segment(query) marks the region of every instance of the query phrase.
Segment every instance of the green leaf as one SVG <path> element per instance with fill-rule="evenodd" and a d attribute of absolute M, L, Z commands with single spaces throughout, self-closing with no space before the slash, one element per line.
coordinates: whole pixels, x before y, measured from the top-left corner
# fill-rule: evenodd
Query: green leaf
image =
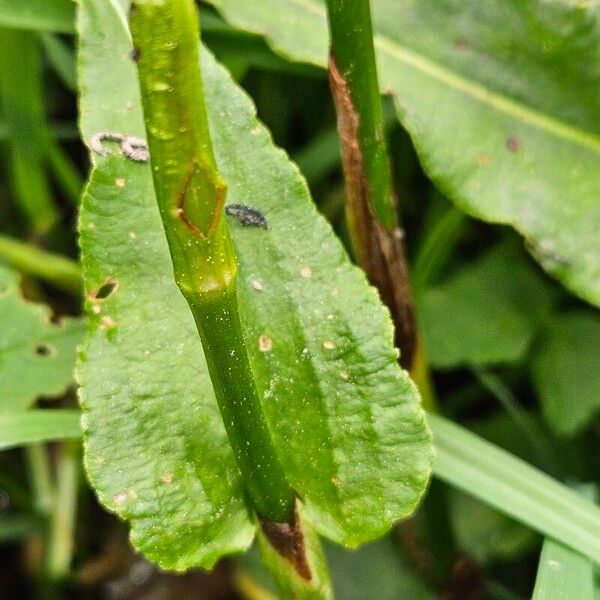
<path fill-rule="evenodd" d="M 25 301 L 20 294 L 18 274 L 0 265 L 0 339 L 0 414 L 4 412 L 17 412 L 27 409 L 38 396 L 60 396 L 72 383 L 75 363 L 76 349 L 83 336 L 85 324 L 81 319 L 63 318 L 58 326 L 52 323 L 50 310 L 46 306 Z"/>
<path fill-rule="evenodd" d="M 42 71 L 40 44 L 38 36 L 32 32 L 0 28 L 0 116 L 8 128 L 8 161 L 11 187 L 16 201 L 36 232 L 45 233 L 58 220 L 58 214 L 53 204 L 49 180 L 47 175 L 45 150 L 49 133 L 45 120 L 43 94 Z"/>
<path fill-rule="evenodd" d="M 527 263 L 523 254 L 510 244 L 500 244 L 482 256 L 464 266 L 456 275 L 439 285 L 426 290 L 417 300 L 418 312 L 424 338 L 425 349 L 429 363 L 436 368 L 449 369 L 465 366 L 479 366 L 497 363 L 515 362 L 523 358 L 543 319 L 549 314 L 553 301 L 552 290 L 535 269 Z"/>
<path fill-rule="evenodd" d="M 304 502 L 304 515 L 318 532 L 344 544 L 355 545 L 383 534 L 394 521 L 410 513 L 423 493 L 432 461 L 430 439 L 414 385 L 398 366 L 389 317 L 363 276 L 350 262 L 326 221 L 317 215 L 302 177 L 281 151 L 274 148 L 266 130 L 259 123 L 249 100 L 204 50 L 202 68 L 211 132 L 221 175 L 229 187 L 228 202 L 248 204 L 264 213 L 269 229 L 245 227 L 230 219 L 231 234 L 241 263 L 238 282 L 242 321 L 254 372 L 275 445 L 290 482 Z M 103 503 L 132 522 L 132 541 L 148 556 L 165 567 L 209 566 L 223 553 L 247 548 L 253 532 L 242 498 L 241 484 L 219 415 L 192 317 L 172 278 L 172 269 L 153 192 L 149 165 L 134 164 L 115 152 L 97 161 L 82 207 L 80 230 L 86 283 L 90 298 L 111 277 L 112 293 L 102 300 L 91 301 L 90 333 L 79 369 L 83 407 L 86 414 L 87 469 Z M 101 130 L 140 135 L 143 130 L 136 79 L 123 12 L 88 0 L 82 3 L 80 42 L 81 127 L 85 140 Z M 111 86 L 103 84 L 109 64 Z"/>
<path fill-rule="evenodd" d="M 5 515 L 0 518 L 0 545 L 19 540 L 34 533 L 39 533 L 43 528 L 43 522 L 38 518 L 32 515 L 20 514 L 15 515 Z"/>
<path fill-rule="evenodd" d="M 32 410 L 15 413 L 0 413 L 0 450 L 43 442 L 81 437 L 80 416 L 79 411 L 68 409 L 46 409 L 44 410 Z"/>
<path fill-rule="evenodd" d="M 394 92 L 401 121 L 411 135 L 425 169 L 442 192 L 470 214 L 489 222 L 510 224 L 525 237 L 542 266 L 580 296 L 600 306 L 600 255 L 595 224 L 600 220 L 599 186 L 600 122 L 599 96 L 594 92 L 600 80 L 597 59 L 600 43 L 597 33 L 599 14 L 597 6 L 554 0 L 533 0 L 525 4 L 504 0 L 465 1 L 445 0 L 434 4 L 426 0 L 372 0 L 381 90 Z M 210 0 L 234 26 L 265 35 L 275 50 L 289 58 L 325 67 L 327 59 L 327 30 L 323 0 Z"/>
<path fill-rule="evenodd" d="M 434 474 L 449 484 L 535 530 L 564 544 L 600 564 L 600 509 L 574 492 L 528 464 L 442 417 L 430 414 L 428 419 L 434 435 L 436 455 Z"/>
<path fill-rule="evenodd" d="M 53 31 L 59 33 L 70 33 L 74 32 L 75 16 L 75 3 L 71 0 L 0 0 L 0 25 L 16 28 L 29 29 L 45 31 Z"/>
<path fill-rule="evenodd" d="M 452 527 L 457 539 L 459 546 L 480 563 L 487 563 L 491 561 L 502 561 L 513 560 L 534 549 L 539 539 L 534 532 L 497 511 L 465 494 L 455 492 L 449 495 L 450 501 L 449 505 L 452 518 Z"/>
<path fill-rule="evenodd" d="M 395 540 L 393 534 L 354 552 L 353 553 L 328 543 L 326 551 L 336 597 L 345 600 L 363 600 L 367 599 L 388 600 L 406 599 L 423 600 L 433 600 L 436 596 L 425 584 L 402 553 L 399 541 Z"/>
<path fill-rule="evenodd" d="M 548 539 L 544 542 L 533 595 L 533 600 L 553 600 L 565 598 L 571 598 L 579 600 L 594 600 L 594 580 L 592 562 L 587 558 L 560 543 Z"/>
<path fill-rule="evenodd" d="M 596 312 L 581 310 L 559 315 L 545 332 L 535 355 L 531 366 L 534 385 L 538 393 L 544 415 L 552 428 L 560 435 L 572 435 L 586 426 L 600 410 L 600 361 L 598 351 L 598 345 L 600 338 L 600 317 Z"/>

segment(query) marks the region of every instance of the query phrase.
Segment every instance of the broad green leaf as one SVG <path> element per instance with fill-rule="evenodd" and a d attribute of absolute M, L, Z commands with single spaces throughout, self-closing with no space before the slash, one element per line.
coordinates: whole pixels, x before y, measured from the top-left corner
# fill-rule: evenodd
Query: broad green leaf
<path fill-rule="evenodd" d="M 459 546 L 480 563 L 488 563 L 492 561 L 500 561 L 513 560 L 534 549 L 539 539 L 534 532 L 497 511 L 465 494 L 455 492 L 449 495 L 449 506 L 452 519 L 452 528 L 454 532 Z"/>
<path fill-rule="evenodd" d="M 460 269 L 457 274 L 437 286 L 428 289 L 416 300 L 427 358 L 432 366 L 443 369 L 519 361 L 524 356 L 543 319 L 547 316 L 553 303 L 552 290 L 532 266 L 527 263 L 523 254 L 511 245 L 500 244 L 484 255 Z"/>
<path fill-rule="evenodd" d="M 60 33 L 73 33 L 75 23 L 75 4 L 73 0 L 0 0 L 0 25 L 16 28 L 49 31 Z"/>
<path fill-rule="evenodd" d="M 596 563 L 600 564 L 600 508 L 530 465 L 463 428 L 438 415 L 430 414 L 428 419 L 434 435 L 436 455 L 434 474 L 447 483 L 533 529 L 568 546 L 591 559 Z"/>
<path fill-rule="evenodd" d="M 397 364 L 389 316 L 359 270 L 351 264 L 327 223 L 317 215 L 299 172 L 271 142 L 267 130 L 257 121 L 252 104 L 204 50 L 203 74 L 211 131 L 221 175 L 229 187 L 228 202 L 249 204 L 264 213 L 269 229 L 245 228 L 231 220 L 231 233 L 240 262 L 239 299 L 251 360 L 276 448 L 290 481 L 304 502 L 304 515 L 320 533 L 350 546 L 381 535 L 394 521 L 410 513 L 423 493 L 431 463 L 430 439 L 414 385 Z M 86 284 L 90 298 L 110 279 L 113 291 L 105 299 L 88 302 L 92 310 L 89 336 L 79 369 L 83 410 L 86 415 L 87 471 L 104 504 L 132 522 L 132 538 L 136 546 L 161 565 L 174 568 L 212 564 L 220 554 L 246 548 L 253 532 L 242 498 L 241 484 L 219 415 L 191 315 L 173 280 L 171 265 L 153 192 L 149 165 L 134 164 L 115 152 L 97 161 L 83 204 L 80 227 Z M 86 0 L 82 4 L 80 42 L 81 127 L 85 140 L 101 130 L 139 135 L 144 131 L 124 14 L 115 7 Z"/>
<path fill-rule="evenodd" d="M 0 264 L 0 373 L 0 414 L 25 410 L 30 406 L 38 396 L 59 396 L 72 384 L 76 353 L 76 349 L 83 336 L 85 325 L 83 320 L 63 318 L 58 325 L 52 323 L 50 310 L 46 306 L 29 302 L 23 299 L 20 292 L 18 275 Z"/>
<path fill-rule="evenodd" d="M 525 3 L 508 0 L 444 0 L 434 3 L 427 0 L 372 0 L 381 90 L 395 94 L 399 117 L 412 137 L 425 169 L 442 192 L 471 215 L 495 223 L 509 224 L 522 234 L 545 269 L 586 300 L 600 306 L 600 252 L 597 240 L 600 206 L 597 200 L 600 187 L 600 100 L 596 90 L 600 82 L 598 25 L 600 16 L 598 4 L 540 0 Z M 324 0 L 210 0 L 234 26 L 265 35 L 275 50 L 289 58 L 325 66 L 327 59 L 327 32 Z"/>
<path fill-rule="evenodd" d="M 599 352 L 600 332 L 600 315 L 591 311 L 579 310 L 557 316 L 554 321 L 544 333 L 531 366 L 534 385 L 538 393 L 544 415 L 551 426 L 559 435 L 572 435 L 590 423 L 600 410 L 600 356 Z"/>
<path fill-rule="evenodd" d="M 436 596 L 426 585 L 403 554 L 398 540 L 394 540 L 392 535 L 352 552 L 329 544 L 325 547 L 336 598 L 343 600 L 396 600 L 401 599 L 424 600 L 433 600 Z"/>
<path fill-rule="evenodd" d="M 560 543 L 547 539 L 544 543 L 541 555 L 533 596 L 533 600 L 558 600 L 565 599 L 594 600 L 594 584 L 593 567 L 591 561 L 587 558 Z"/>
<path fill-rule="evenodd" d="M 0 450 L 43 442 L 58 440 L 79 438 L 81 434 L 80 419 L 81 415 L 78 410 L 66 409 L 45 409 L 43 410 L 32 410 L 15 413 L 0 413 Z"/>

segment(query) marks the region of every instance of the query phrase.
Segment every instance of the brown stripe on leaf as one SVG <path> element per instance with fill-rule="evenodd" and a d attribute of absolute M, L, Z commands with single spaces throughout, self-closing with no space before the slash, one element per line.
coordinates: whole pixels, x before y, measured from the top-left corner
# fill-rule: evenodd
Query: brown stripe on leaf
<path fill-rule="evenodd" d="M 382 300 L 389 307 L 395 326 L 395 342 L 401 353 L 400 362 L 404 368 L 411 369 L 416 343 L 416 334 L 414 312 L 404 240 L 403 230 L 397 226 L 388 232 L 379 223 L 373 212 L 369 184 L 359 140 L 359 116 L 354 108 L 347 83 L 338 69 L 334 58 L 330 55 L 329 66 L 329 82 L 337 114 L 337 124 L 341 145 L 346 194 L 346 216 L 351 233 L 357 262 L 364 270 L 371 284 L 379 290 Z"/>

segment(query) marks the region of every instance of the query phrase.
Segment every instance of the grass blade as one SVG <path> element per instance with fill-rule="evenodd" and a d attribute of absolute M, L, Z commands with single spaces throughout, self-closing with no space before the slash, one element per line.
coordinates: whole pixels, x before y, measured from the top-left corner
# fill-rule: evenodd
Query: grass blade
<path fill-rule="evenodd" d="M 475 497 L 513 518 L 583 554 L 600 564 L 600 510 L 596 506 L 537 469 L 461 427 L 438 415 L 429 414 L 429 423 L 433 432 L 436 455 L 434 474 L 451 485 Z"/>
<path fill-rule="evenodd" d="M 589 559 L 562 544 L 550 539 L 546 539 L 543 546 L 532 600 L 553 600 L 573 598 L 580 600 L 594 600 L 594 583 L 592 563 Z"/>
<path fill-rule="evenodd" d="M 0 415 L 0 450 L 36 443 L 72 438 L 79 438 L 81 435 L 79 411 L 71 409 L 50 409 L 48 410 L 33 410 L 11 414 Z"/>

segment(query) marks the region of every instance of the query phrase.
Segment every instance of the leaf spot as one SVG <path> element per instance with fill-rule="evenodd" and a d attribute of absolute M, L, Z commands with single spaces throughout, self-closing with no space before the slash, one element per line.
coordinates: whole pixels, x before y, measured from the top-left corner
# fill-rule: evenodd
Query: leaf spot
<path fill-rule="evenodd" d="M 271 338 L 267 335 L 265 334 L 261 334 L 258 341 L 259 345 L 259 350 L 262 352 L 269 352 L 271 351 L 273 346 L 273 342 Z"/>
<path fill-rule="evenodd" d="M 123 188 L 125 185 L 125 179 L 120 177 L 115 179 L 115 185 L 118 187 Z"/>
<path fill-rule="evenodd" d="M 311 277 L 312 275 L 312 269 L 308 266 L 304 266 L 300 268 L 300 274 L 303 278 L 307 279 Z"/>
<path fill-rule="evenodd" d="M 103 328 L 108 329 L 113 328 L 117 325 L 113 318 L 107 315 L 101 318 L 100 322 L 100 326 Z"/>
<path fill-rule="evenodd" d="M 117 290 L 119 285 L 117 280 L 108 277 L 105 281 L 97 290 L 90 292 L 89 297 L 90 301 L 96 301 L 103 300 L 107 298 L 111 295 Z"/>
<path fill-rule="evenodd" d="M 326 349 L 330 350 L 335 348 L 335 344 L 334 342 L 330 340 L 327 340 L 323 342 L 323 347 Z"/>
<path fill-rule="evenodd" d="M 161 475 L 161 479 L 164 483 L 168 484 L 172 483 L 173 479 L 173 475 L 169 473 L 164 473 L 166 474 Z"/>
<path fill-rule="evenodd" d="M 349 375 L 348 371 L 344 370 L 341 370 L 339 373 L 340 377 L 345 380 L 347 380 L 349 379 Z"/>
<path fill-rule="evenodd" d="M 137 233 L 136 235 L 135 231 L 131 230 L 130 232 L 129 230 L 129 237 L 133 240 L 135 240 L 137 237 Z"/>
<path fill-rule="evenodd" d="M 339 477 L 334 476 L 334 477 L 331 478 L 331 483 L 336 487 L 340 485 L 341 481 Z"/>
<path fill-rule="evenodd" d="M 483 153 L 483 154 L 478 155 L 475 160 L 476 160 L 476 163 L 480 166 L 486 166 L 490 163 L 491 159 L 490 155 L 488 154 Z"/>
<path fill-rule="evenodd" d="M 56 355 L 57 353 L 56 349 L 51 345 L 46 343 L 42 343 L 35 346 L 35 351 L 38 356 L 44 357 L 49 356 Z"/>
<path fill-rule="evenodd" d="M 251 284 L 253 289 L 260 292 L 264 291 L 264 289 L 261 283 L 257 280 L 253 280 Z"/>
<path fill-rule="evenodd" d="M 119 492 L 113 496 L 113 500 L 117 505 L 121 504 L 128 498 L 128 494 L 125 492 Z"/>
<path fill-rule="evenodd" d="M 511 152 L 515 153 L 519 151 L 521 147 L 521 141 L 516 137 L 509 137 L 508 139 L 507 137 L 505 144 L 507 149 Z"/>

